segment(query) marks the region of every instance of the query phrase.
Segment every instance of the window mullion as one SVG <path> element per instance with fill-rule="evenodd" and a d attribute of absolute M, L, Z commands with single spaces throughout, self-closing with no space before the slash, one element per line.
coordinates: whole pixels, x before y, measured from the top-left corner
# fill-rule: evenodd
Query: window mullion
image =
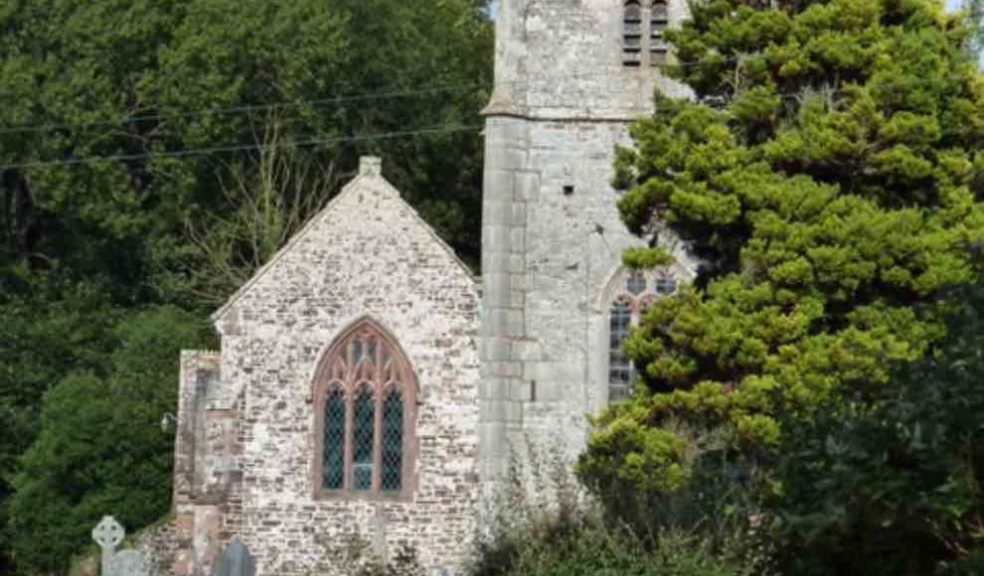
<path fill-rule="evenodd" d="M 344 463 L 343 467 L 344 473 L 343 486 L 343 490 L 347 491 L 352 490 L 353 460 L 354 412 L 354 387 L 351 383 L 347 383 L 344 398 L 345 409 L 344 444 Z"/>
<path fill-rule="evenodd" d="M 381 493 L 381 479 L 382 457 L 381 453 L 382 417 L 383 403 L 382 403 L 384 383 L 379 382 L 377 378 L 375 385 L 375 395 L 374 400 L 375 404 L 374 423 L 373 450 L 373 474 L 371 486 L 371 492 L 376 493 Z"/>

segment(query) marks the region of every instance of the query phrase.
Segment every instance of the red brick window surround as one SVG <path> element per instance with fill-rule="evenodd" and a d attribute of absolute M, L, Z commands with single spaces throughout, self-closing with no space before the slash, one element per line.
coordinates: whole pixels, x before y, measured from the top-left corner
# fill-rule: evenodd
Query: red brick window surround
<path fill-rule="evenodd" d="M 315 496 L 323 498 L 364 499 L 403 499 L 411 496 L 415 485 L 413 473 L 416 453 L 415 425 L 416 393 L 415 379 L 409 362 L 393 338 L 378 323 L 364 318 L 342 333 L 325 353 L 318 367 L 314 381 L 314 453 L 312 475 Z"/>

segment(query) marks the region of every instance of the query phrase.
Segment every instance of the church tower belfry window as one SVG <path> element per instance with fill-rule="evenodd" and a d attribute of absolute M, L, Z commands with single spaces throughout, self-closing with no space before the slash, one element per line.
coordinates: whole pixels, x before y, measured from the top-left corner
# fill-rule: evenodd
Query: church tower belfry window
<path fill-rule="evenodd" d="M 649 65 L 655 67 L 665 66 L 668 61 L 669 48 L 664 35 L 670 24 L 670 14 L 667 0 L 627 0 L 624 5 L 622 39 L 622 64 L 627 67 L 640 67 L 648 60 Z"/>
<path fill-rule="evenodd" d="M 637 67 L 641 64 L 642 42 L 642 7 L 638 0 L 628 0 L 624 6 L 623 27 L 623 65 Z"/>
<path fill-rule="evenodd" d="M 624 274 L 614 294 L 608 316 L 609 335 L 608 340 L 608 394 L 610 403 L 624 400 L 630 397 L 637 377 L 636 369 L 623 350 L 623 345 L 632 328 L 638 326 L 642 315 L 652 304 L 655 300 L 675 293 L 678 285 L 676 279 L 666 271 L 648 271 L 630 270 Z"/>
<path fill-rule="evenodd" d="M 667 3 L 661 0 L 655 0 L 651 8 L 650 27 L 650 62 L 651 66 L 665 66 L 667 62 L 668 46 L 664 35 L 669 24 L 669 13 Z"/>
<path fill-rule="evenodd" d="M 407 497 L 413 488 L 412 481 L 416 397 L 414 376 L 409 363 L 393 339 L 376 323 L 367 319 L 359 322 L 342 334 L 324 355 L 316 373 L 314 384 L 315 427 L 314 434 L 315 456 L 312 476 L 316 495 L 327 497 L 384 499 Z"/>

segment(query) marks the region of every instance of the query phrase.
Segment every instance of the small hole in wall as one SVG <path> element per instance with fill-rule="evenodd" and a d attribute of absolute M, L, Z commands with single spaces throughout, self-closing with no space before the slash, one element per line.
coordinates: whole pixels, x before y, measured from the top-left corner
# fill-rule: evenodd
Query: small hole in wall
<path fill-rule="evenodd" d="M 574 185 L 564 185 L 563 188 L 563 194 L 566 196 L 570 196 L 574 194 L 575 189 Z"/>
<path fill-rule="evenodd" d="M 537 391 L 536 386 L 536 382 L 535 380 L 531 380 L 530 385 L 530 402 L 536 402 L 536 393 Z"/>

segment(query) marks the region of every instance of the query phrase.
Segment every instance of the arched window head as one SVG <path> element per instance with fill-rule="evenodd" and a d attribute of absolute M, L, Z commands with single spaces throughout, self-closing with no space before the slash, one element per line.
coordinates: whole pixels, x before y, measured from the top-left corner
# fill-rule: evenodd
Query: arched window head
<path fill-rule="evenodd" d="M 643 14 L 642 7 L 639 1 L 635 0 L 629 0 L 624 4 L 623 23 L 623 65 L 638 67 L 641 63 L 642 43 L 642 32 Z"/>
<path fill-rule="evenodd" d="M 324 497 L 395 498 L 409 496 L 412 486 L 415 393 L 414 378 L 408 361 L 393 339 L 377 324 L 369 320 L 363 320 L 347 330 L 334 342 L 321 360 L 314 382 L 316 455 L 313 474 L 316 494 Z"/>
<path fill-rule="evenodd" d="M 615 402 L 623 400 L 631 396 L 633 386 L 637 378 L 636 369 L 623 350 L 624 343 L 632 328 L 638 325 L 642 315 L 657 299 L 676 293 L 678 285 L 674 277 L 664 271 L 648 271 L 632 270 L 623 273 L 620 277 L 620 282 L 614 292 L 608 315 L 609 344 L 608 353 L 608 376 L 609 402 Z"/>

